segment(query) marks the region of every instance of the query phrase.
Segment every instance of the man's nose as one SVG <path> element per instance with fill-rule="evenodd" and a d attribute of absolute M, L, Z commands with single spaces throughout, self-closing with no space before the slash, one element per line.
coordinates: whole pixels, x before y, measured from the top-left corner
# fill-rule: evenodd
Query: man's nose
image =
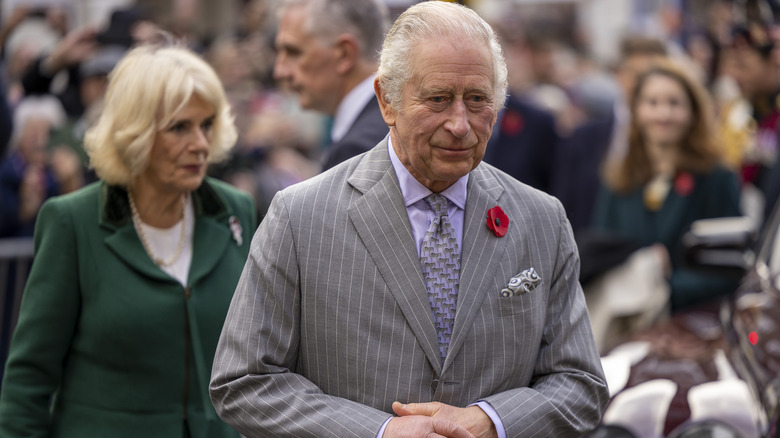
<path fill-rule="evenodd" d="M 290 77 L 290 72 L 289 63 L 284 53 L 280 51 L 277 55 L 275 60 L 273 73 L 274 79 L 278 81 L 285 80 Z"/>
<path fill-rule="evenodd" d="M 456 99 L 452 104 L 450 108 L 448 119 L 444 127 L 451 132 L 456 138 L 464 138 L 471 130 L 468 118 L 468 111 L 465 104 L 462 100 Z"/>

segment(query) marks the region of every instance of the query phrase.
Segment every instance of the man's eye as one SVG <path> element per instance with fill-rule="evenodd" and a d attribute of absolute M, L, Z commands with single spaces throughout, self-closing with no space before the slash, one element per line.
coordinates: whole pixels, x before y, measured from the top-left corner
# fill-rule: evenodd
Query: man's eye
<path fill-rule="evenodd" d="M 296 47 L 283 47 L 278 50 L 278 53 L 287 57 L 292 58 L 296 58 L 301 56 L 302 52 L 302 50 Z"/>
<path fill-rule="evenodd" d="M 435 103 L 442 103 L 446 101 L 446 98 L 442 96 L 434 96 L 430 98 L 431 101 Z"/>

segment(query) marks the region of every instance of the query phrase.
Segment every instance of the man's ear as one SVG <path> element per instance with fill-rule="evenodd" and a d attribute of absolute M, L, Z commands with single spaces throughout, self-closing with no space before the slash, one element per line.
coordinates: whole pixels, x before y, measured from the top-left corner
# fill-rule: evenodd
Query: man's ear
<path fill-rule="evenodd" d="M 386 124 L 391 127 L 395 125 L 397 113 L 395 109 L 386 98 L 380 84 L 378 75 L 374 80 L 374 89 L 379 105 L 383 118 Z"/>
<path fill-rule="evenodd" d="M 336 71 L 341 75 L 346 75 L 354 68 L 358 61 L 360 56 L 359 52 L 360 48 L 359 43 L 353 35 L 347 34 L 342 34 L 337 39 L 334 45 L 334 48 L 336 52 Z"/>

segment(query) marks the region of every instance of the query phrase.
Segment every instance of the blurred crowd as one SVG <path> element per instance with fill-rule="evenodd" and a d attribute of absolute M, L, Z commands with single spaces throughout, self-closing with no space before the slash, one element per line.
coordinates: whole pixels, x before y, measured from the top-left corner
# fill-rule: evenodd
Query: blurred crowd
<path fill-rule="evenodd" d="M 582 279 L 586 287 L 642 250 L 655 268 L 670 299 L 641 304 L 651 319 L 663 308 L 679 309 L 704 298 L 701 291 L 713 289 L 681 267 L 680 239 L 693 220 L 710 217 L 744 215 L 762 224 L 780 195 L 780 172 L 775 167 L 780 119 L 780 34 L 776 28 L 780 5 L 776 0 L 532 1 L 473 0 L 464 2 L 485 16 L 501 34 L 508 65 L 511 94 L 497 121 L 484 159 L 518 179 L 561 199 L 581 247 Z M 187 1 L 121 3 L 95 25 L 75 25 L 70 2 L 15 2 L 4 10 L 0 32 L 0 238 L 32 235 L 36 215 L 44 199 L 78 189 L 94 179 L 82 147 L 83 134 L 100 113 L 108 73 L 128 48 L 162 30 L 184 40 L 214 67 L 225 87 L 235 115 L 240 138 L 229 162 L 210 168 L 211 174 L 253 194 L 261 219 L 275 191 L 321 172 L 333 117 L 301 108 L 295 93 L 275 81 L 276 0 L 244 0 L 232 2 L 225 29 L 206 29 L 195 25 L 212 11 L 207 2 Z M 610 6 L 625 11 L 628 19 L 619 24 L 610 18 Z M 386 0 L 392 14 L 398 14 L 410 2 Z"/>
<path fill-rule="evenodd" d="M 68 26 L 74 4 L 58 1 L 43 8 L 39 2 L 17 2 L 8 16 L 4 16 L 0 36 L 3 48 L 0 81 L 2 123 L 0 133 L 0 237 L 31 236 L 37 211 L 46 198 L 75 190 L 96 179 L 89 167 L 82 143 L 84 132 L 99 116 L 108 73 L 130 47 L 147 41 L 162 31 L 182 41 L 202 55 L 217 72 L 231 101 L 240 137 L 230 162 L 211 167 L 210 173 L 254 194 L 258 201 L 258 217 L 277 190 L 319 173 L 320 149 L 328 121 L 325 117 L 300 109 L 294 96 L 273 84 L 274 50 L 273 41 L 275 25 L 272 9 L 274 1 L 243 1 L 236 19 L 236 26 L 230 32 L 200 37 L 187 31 L 185 2 L 172 12 L 178 21 L 154 15 L 154 8 L 139 4 L 123 5 L 108 12 L 103 24 Z"/>

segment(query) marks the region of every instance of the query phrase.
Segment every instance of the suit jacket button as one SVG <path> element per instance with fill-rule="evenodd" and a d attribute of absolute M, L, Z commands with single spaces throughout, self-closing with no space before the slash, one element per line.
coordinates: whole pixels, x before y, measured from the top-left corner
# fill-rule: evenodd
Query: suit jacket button
<path fill-rule="evenodd" d="M 439 380 L 438 379 L 434 379 L 431 384 L 431 389 L 435 392 L 437 389 L 439 384 Z"/>

